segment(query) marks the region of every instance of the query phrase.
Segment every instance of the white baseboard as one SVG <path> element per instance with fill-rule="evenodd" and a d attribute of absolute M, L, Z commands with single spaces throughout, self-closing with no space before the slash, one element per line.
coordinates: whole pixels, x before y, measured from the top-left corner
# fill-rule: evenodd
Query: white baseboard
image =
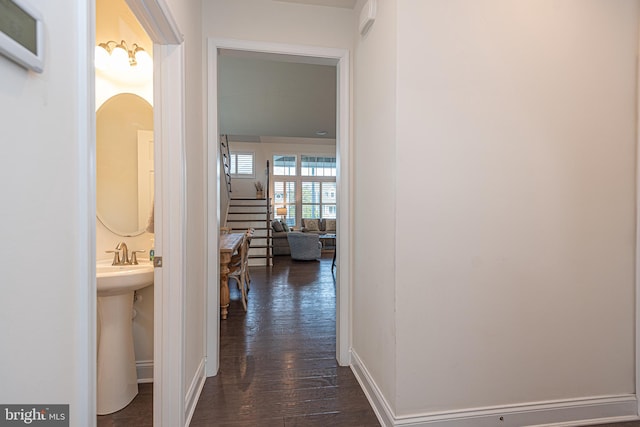
<path fill-rule="evenodd" d="M 185 426 L 189 426 L 192 417 L 194 413 L 202 390 L 206 379 L 205 370 L 205 358 L 202 358 L 198 368 L 195 373 L 185 398 L 185 415 L 186 413 L 185 421 L 186 419 Z"/>
<path fill-rule="evenodd" d="M 601 396 L 590 398 L 541 402 L 501 406 L 419 414 L 407 416 L 396 416 L 356 352 L 352 351 L 352 371 L 361 385 L 381 424 L 386 427 L 396 426 L 453 427 L 520 427 L 525 426 L 566 427 L 590 424 L 630 421 L 640 419 L 638 415 L 638 403 L 636 395 Z"/>
<path fill-rule="evenodd" d="M 376 415 L 379 421 L 383 427 L 393 426 L 395 417 L 391 409 L 391 407 L 372 378 L 362 361 L 353 349 L 351 351 L 351 368 L 358 382 L 362 388 Z"/>
<path fill-rule="evenodd" d="M 144 383 L 153 383 L 154 378 L 153 374 L 153 370 L 154 360 L 140 360 L 136 362 L 137 381 L 139 384 Z"/>

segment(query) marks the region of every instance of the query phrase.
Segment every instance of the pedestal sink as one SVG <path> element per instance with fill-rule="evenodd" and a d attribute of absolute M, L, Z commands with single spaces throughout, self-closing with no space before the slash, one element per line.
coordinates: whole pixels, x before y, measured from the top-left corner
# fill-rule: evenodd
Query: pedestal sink
<path fill-rule="evenodd" d="M 96 268 L 97 286 L 97 337 L 97 415 L 103 415 L 118 411 L 128 405 L 138 393 L 137 379 L 133 341 L 132 319 L 134 291 L 153 284 L 154 274 L 152 262 L 147 261 L 134 265 L 111 265 L 111 261 L 98 261 Z"/>

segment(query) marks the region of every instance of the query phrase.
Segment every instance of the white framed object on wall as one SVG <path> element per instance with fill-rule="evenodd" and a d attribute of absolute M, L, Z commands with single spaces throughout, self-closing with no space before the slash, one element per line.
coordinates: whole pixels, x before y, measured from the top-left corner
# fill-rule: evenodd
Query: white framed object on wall
<path fill-rule="evenodd" d="M 367 0 L 362 9 L 359 16 L 359 30 L 361 35 L 364 36 L 369 30 L 373 24 L 375 20 L 377 11 L 377 5 L 376 0 Z"/>
<path fill-rule="evenodd" d="M 41 73 L 44 66 L 44 52 L 43 19 L 39 12 L 23 0 L 0 0 L 0 53 L 13 61 L 26 68 Z"/>

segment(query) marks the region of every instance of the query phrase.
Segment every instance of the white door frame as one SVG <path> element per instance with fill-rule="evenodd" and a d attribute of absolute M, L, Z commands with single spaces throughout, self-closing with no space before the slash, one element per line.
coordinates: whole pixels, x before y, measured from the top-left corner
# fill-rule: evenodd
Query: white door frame
<path fill-rule="evenodd" d="M 351 249 L 352 227 L 351 190 L 350 95 L 350 57 L 349 50 L 297 45 L 208 38 L 208 60 L 207 79 L 208 83 L 207 116 L 208 164 L 207 168 L 208 202 L 207 226 L 208 232 L 208 268 L 207 279 L 208 283 L 207 312 L 207 376 L 215 376 L 219 367 L 219 265 L 218 242 L 220 222 L 219 206 L 220 198 L 218 193 L 220 180 L 219 138 L 217 85 L 218 81 L 217 58 L 218 49 L 225 49 L 272 54 L 292 55 L 323 60 L 328 64 L 336 65 L 338 74 L 337 109 L 337 187 L 338 197 L 337 230 L 339 238 L 337 240 L 336 299 L 336 359 L 341 366 L 348 366 L 351 362 Z"/>
<path fill-rule="evenodd" d="M 154 282 L 154 361 L 153 420 L 155 426 L 185 426 L 184 379 L 184 304 L 186 236 L 185 211 L 185 96 L 184 51 L 183 38 L 167 5 L 165 0 L 127 0 L 128 5 L 154 43 L 154 127 L 155 143 L 154 162 L 156 166 L 155 181 L 155 254 L 163 259 L 163 267 L 155 269 Z"/>

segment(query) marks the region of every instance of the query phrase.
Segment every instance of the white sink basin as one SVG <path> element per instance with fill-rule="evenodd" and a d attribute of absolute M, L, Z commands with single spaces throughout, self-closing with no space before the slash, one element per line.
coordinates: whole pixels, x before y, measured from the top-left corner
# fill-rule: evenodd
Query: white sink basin
<path fill-rule="evenodd" d="M 110 260 L 96 262 L 97 291 L 97 394 L 97 415 L 103 415 L 118 411 L 131 402 L 138 392 L 135 358 L 133 342 L 132 324 L 134 291 L 152 285 L 154 280 L 154 271 L 152 263 L 148 261 L 141 262 L 137 265 L 120 265 L 112 266 Z"/>
<path fill-rule="evenodd" d="M 109 296 L 121 294 L 141 289 L 152 284 L 154 279 L 154 269 L 151 261 L 143 261 L 136 265 L 111 265 L 111 261 L 98 261 L 96 266 L 97 288 L 97 292 L 98 296 Z"/>

